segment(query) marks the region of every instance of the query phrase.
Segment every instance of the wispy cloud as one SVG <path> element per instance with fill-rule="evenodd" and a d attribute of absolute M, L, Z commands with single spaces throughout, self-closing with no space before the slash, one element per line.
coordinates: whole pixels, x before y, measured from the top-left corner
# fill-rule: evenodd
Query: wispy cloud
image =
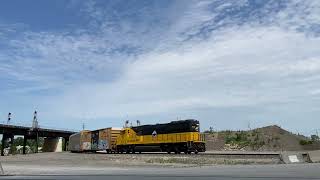
<path fill-rule="evenodd" d="M 118 1 L 104 6 L 93 1 L 88 1 L 81 11 L 91 22 L 89 29 L 78 29 L 73 32 L 26 32 L 18 38 L 11 38 L 8 51 L 0 54 L 0 73 L 17 80 L 28 82 L 19 93 L 31 93 L 40 89 L 50 91 L 59 89 L 59 93 L 44 97 L 44 107 L 48 112 L 48 117 L 58 113 L 61 118 L 81 119 L 85 115 L 93 119 L 118 118 L 128 115 L 134 118 L 140 118 L 163 114 L 177 115 L 192 110 L 194 117 L 203 117 L 203 123 L 207 125 L 214 114 L 210 112 L 218 108 L 241 108 L 244 112 L 251 108 L 257 108 L 265 114 L 269 106 L 287 107 L 285 118 L 291 118 L 289 110 L 293 103 L 312 104 L 320 103 L 313 97 L 318 96 L 320 64 L 319 11 L 320 5 L 318 1 L 256 1 L 242 0 L 244 1 L 194 1 L 187 3 L 179 1 L 164 5 L 159 2 L 134 4 L 124 6 Z M 247 118 L 260 118 L 254 115 L 239 117 L 239 125 Z M 308 111 L 308 105 L 298 110 L 302 114 Z M 225 116 L 220 114 L 221 119 Z"/>
<path fill-rule="evenodd" d="M 87 99 L 84 104 L 78 104 L 79 111 L 87 109 L 94 104 L 103 104 L 100 110 L 92 110 L 92 116 L 102 117 L 107 115 L 114 116 L 120 116 L 124 108 L 127 113 L 134 115 L 147 114 L 157 112 L 165 112 L 171 109 L 204 107 L 237 106 L 257 105 L 265 103 L 289 102 L 298 98 L 304 98 L 307 94 L 293 89 L 301 89 L 309 90 L 306 84 L 294 84 L 297 79 L 315 75 L 319 72 L 319 62 L 312 53 L 316 53 L 320 39 L 309 39 L 299 33 L 283 31 L 279 29 L 251 28 L 228 32 L 223 35 L 226 39 L 215 42 L 215 37 L 199 44 L 187 45 L 187 49 L 182 48 L 178 50 L 162 53 L 153 52 L 142 56 L 133 63 L 128 65 L 125 72 L 117 82 L 102 86 L 93 86 L 80 94 L 75 99 L 86 96 L 86 93 L 96 92 Z M 298 55 L 294 51 L 302 47 L 296 44 L 303 44 L 305 51 L 300 51 Z M 63 99 L 74 96 L 73 89 Z M 312 54 L 309 58 L 306 54 Z M 259 45 L 264 47 L 258 49 Z"/>

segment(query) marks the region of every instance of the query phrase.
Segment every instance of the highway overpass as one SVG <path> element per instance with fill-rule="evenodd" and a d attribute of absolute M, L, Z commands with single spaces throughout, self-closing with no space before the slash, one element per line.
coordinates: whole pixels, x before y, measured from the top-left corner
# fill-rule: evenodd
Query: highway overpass
<path fill-rule="evenodd" d="M 23 154 L 27 153 L 26 152 L 26 145 L 27 139 L 34 139 L 36 142 L 36 146 L 38 147 L 38 138 L 40 137 L 53 138 L 59 138 L 61 137 L 65 139 L 65 146 L 64 146 L 66 149 L 69 140 L 69 136 L 77 132 L 73 131 L 55 129 L 41 128 L 42 127 L 35 128 L 23 126 L 16 125 L 0 124 L 0 134 L 2 134 L 3 135 L 2 140 L 1 152 L 1 156 L 4 156 L 4 147 L 8 144 L 6 143 L 12 144 L 14 139 L 14 136 L 19 135 L 24 137 L 23 150 Z M 38 148 L 36 148 L 36 153 L 37 151 Z"/>

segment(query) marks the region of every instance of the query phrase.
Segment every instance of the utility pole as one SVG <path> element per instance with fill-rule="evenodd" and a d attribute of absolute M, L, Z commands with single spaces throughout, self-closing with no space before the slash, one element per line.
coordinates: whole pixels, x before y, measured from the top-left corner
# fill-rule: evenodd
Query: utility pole
<path fill-rule="evenodd" d="M 83 123 L 82 126 L 82 130 L 85 130 L 85 123 Z"/>

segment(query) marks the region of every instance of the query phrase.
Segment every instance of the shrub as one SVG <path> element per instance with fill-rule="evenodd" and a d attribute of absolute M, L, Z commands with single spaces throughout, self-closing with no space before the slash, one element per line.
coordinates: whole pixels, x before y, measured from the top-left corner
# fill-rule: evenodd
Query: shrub
<path fill-rule="evenodd" d="M 311 140 L 314 141 L 319 141 L 319 136 L 317 135 L 311 135 Z"/>
<path fill-rule="evenodd" d="M 313 144 L 313 142 L 309 140 L 300 140 L 299 144 L 300 142 L 300 145 L 306 145 Z"/>

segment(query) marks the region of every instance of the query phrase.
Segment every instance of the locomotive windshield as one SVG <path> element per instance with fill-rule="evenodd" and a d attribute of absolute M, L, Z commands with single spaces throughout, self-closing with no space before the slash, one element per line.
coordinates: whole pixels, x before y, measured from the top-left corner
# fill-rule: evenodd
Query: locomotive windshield
<path fill-rule="evenodd" d="M 195 132 L 200 132 L 199 124 L 196 124 L 192 125 L 192 130 Z"/>

